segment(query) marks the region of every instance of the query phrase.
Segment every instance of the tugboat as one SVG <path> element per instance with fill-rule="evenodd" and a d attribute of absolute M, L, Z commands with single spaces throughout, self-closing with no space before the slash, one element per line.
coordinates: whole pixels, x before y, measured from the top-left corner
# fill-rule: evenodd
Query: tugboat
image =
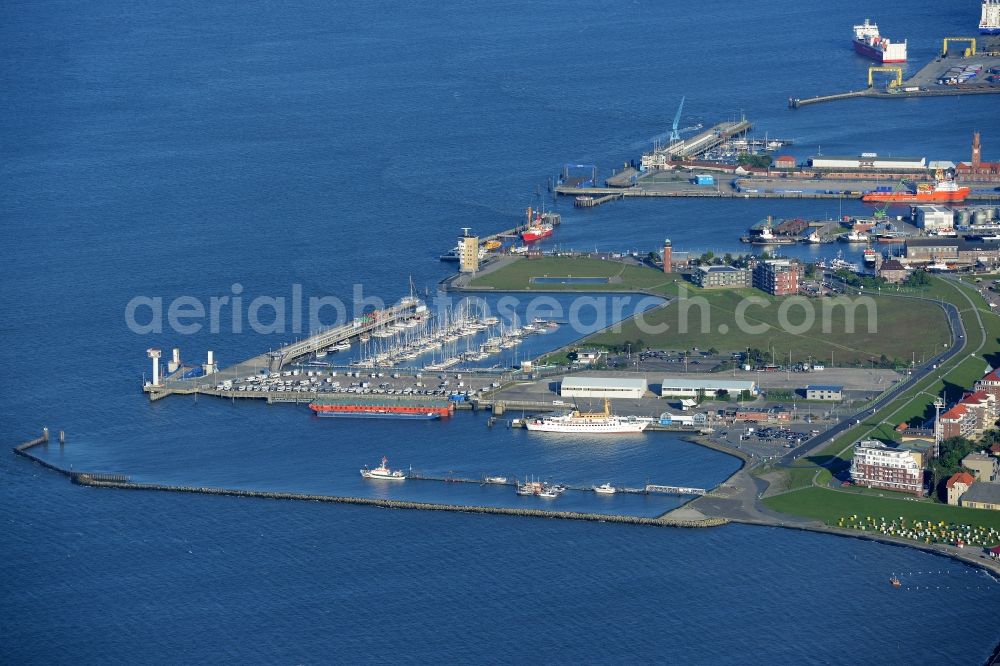
<path fill-rule="evenodd" d="M 387 466 L 387 457 L 383 456 L 381 460 L 381 465 L 375 469 L 362 468 L 360 472 L 363 478 L 370 479 L 393 480 L 406 480 L 404 473 L 400 470 L 390 470 Z"/>

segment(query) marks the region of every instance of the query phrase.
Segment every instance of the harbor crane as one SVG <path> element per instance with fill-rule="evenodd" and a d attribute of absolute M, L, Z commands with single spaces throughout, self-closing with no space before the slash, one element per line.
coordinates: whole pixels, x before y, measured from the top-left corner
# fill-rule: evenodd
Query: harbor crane
<path fill-rule="evenodd" d="M 967 58 L 976 55 L 977 43 L 975 37 L 950 37 L 944 38 L 941 55 L 944 57 L 948 55 L 950 42 L 967 42 L 971 46 L 963 51 L 963 57 Z"/>
<path fill-rule="evenodd" d="M 683 95 L 673 121 L 671 131 L 669 137 L 669 142 L 672 143 L 681 141 L 679 130 L 679 123 L 685 99 Z"/>
<path fill-rule="evenodd" d="M 895 78 L 888 83 L 889 87 L 896 87 L 901 86 L 903 81 L 902 68 L 897 66 L 870 66 L 868 69 L 868 86 L 869 88 L 873 87 L 873 74 L 876 72 L 881 72 L 895 74 Z"/>

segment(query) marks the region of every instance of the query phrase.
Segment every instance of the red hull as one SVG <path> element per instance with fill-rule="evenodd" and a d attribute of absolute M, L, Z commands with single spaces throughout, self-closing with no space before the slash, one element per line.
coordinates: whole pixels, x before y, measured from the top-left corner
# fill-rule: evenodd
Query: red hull
<path fill-rule="evenodd" d="M 862 56 L 867 57 L 880 63 L 902 63 L 906 62 L 906 59 L 885 59 L 884 53 L 862 42 L 855 40 L 853 43 L 855 51 Z"/>
<path fill-rule="evenodd" d="M 878 192 L 871 192 L 864 195 L 862 199 L 865 202 L 915 203 L 959 203 L 964 201 L 970 192 L 970 188 L 965 187 L 953 192 L 904 193 Z"/>
<path fill-rule="evenodd" d="M 534 242 L 550 236 L 553 234 L 552 230 L 545 230 L 537 232 L 531 231 L 527 231 L 522 233 L 522 240 L 526 242 Z"/>
<path fill-rule="evenodd" d="M 375 405 L 332 405 L 310 404 L 310 408 L 317 413 L 324 412 L 353 413 L 382 413 L 417 414 L 436 413 L 442 416 L 448 416 L 452 413 L 450 408 L 421 406 L 397 406 Z"/>

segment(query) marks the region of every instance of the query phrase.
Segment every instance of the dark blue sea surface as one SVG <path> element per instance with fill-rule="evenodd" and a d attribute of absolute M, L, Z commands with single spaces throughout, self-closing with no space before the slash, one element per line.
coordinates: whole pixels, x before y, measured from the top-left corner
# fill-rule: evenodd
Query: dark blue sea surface
<path fill-rule="evenodd" d="M 394 300 L 411 290 L 428 294 L 454 267 L 436 261 L 465 226 L 481 234 L 513 227 L 564 163 L 598 165 L 606 176 L 666 133 L 682 95 L 687 97 L 681 126 L 747 115 L 759 136 L 792 138 L 794 156 L 871 153 L 965 160 L 974 129 L 984 130 L 984 157 L 1000 158 L 997 98 L 989 96 L 907 100 L 858 100 L 788 111 L 786 98 L 859 87 L 870 63 L 850 50 L 851 26 L 870 15 L 892 39 L 909 39 L 912 69 L 933 57 L 942 36 L 969 34 L 979 17 L 976 2 L 707 3 L 551 4 L 511 0 L 489 3 L 208 2 L 14 1 L 0 6 L 0 77 L 5 103 L 0 119 L 0 369 L 0 422 L 8 445 L 33 437 L 43 425 L 68 431 L 68 444 L 38 451 L 61 464 L 171 483 L 376 495 L 356 472 L 387 454 L 392 464 L 433 473 L 535 475 L 567 483 L 681 483 L 711 487 L 735 470 L 735 460 L 658 433 L 614 442 L 555 440 L 486 426 L 484 417 L 465 413 L 441 423 L 317 420 L 300 408 L 173 397 L 151 405 L 139 390 L 148 347 L 180 347 L 186 361 L 200 363 L 211 348 L 223 364 L 255 355 L 300 334 L 293 330 L 254 333 L 245 313 L 186 335 L 172 328 L 142 336 L 126 326 L 126 305 L 136 297 L 175 299 L 290 297 L 299 284 L 305 296 Z M 989 621 L 1000 608 L 1000 588 L 975 571 L 917 551 L 818 535 L 747 527 L 686 531 L 80 488 L 26 461 L 0 455 L 5 575 L 0 578 L 1 654 L 11 663 L 218 661 L 663 661 L 697 663 L 855 663 L 860 655 L 877 655 L 880 663 L 982 662 L 1000 637 Z M 825 218 L 867 210 L 855 201 L 615 201 L 588 211 L 555 202 L 564 222 L 544 247 L 647 252 L 669 237 L 677 250 L 739 251 L 738 235 L 763 216 Z M 395 497 L 517 506 L 505 490 L 408 481 L 386 492 Z M 552 506 L 654 515 L 677 504 L 675 498 L 567 496 Z M 892 591 L 884 581 L 902 571 L 906 588 Z"/>

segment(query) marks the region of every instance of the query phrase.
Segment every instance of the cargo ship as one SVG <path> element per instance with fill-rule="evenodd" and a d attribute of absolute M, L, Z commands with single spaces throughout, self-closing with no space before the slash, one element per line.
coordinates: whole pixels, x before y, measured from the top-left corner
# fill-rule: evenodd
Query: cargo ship
<path fill-rule="evenodd" d="M 430 398 L 410 399 L 376 395 L 334 394 L 326 396 L 319 396 L 308 406 L 317 416 L 327 417 L 384 418 L 389 419 L 434 420 L 449 416 L 453 413 L 454 403 L 446 399 Z"/>
<path fill-rule="evenodd" d="M 877 25 L 866 18 L 863 24 L 853 26 L 855 38 L 853 44 L 856 53 L 880 63 L 896 63 L 907 62 L 907 43 L 905 39 L 902 43 L 894 43 L 889 39 L 881 36 Z"/>
<path fill-rule="evenodd" d="M 932 185 L 928 183 L 919 183 L 915 189 L 906 191 L 890 191 L 883 189 L 866 192 L 861 199 L 865 202 L 920 203 L 959 203 L 964 201 L 970 192 L 970 188 L 966 186 L 960 186 L 953 181 L 938 181 Z"/>
<path fill-rule="evenodd" d="M 981 20 L 979 26 L 980 34 L 1000 34 L 1000 0 L 983 0 L 981 8 Z"/>

